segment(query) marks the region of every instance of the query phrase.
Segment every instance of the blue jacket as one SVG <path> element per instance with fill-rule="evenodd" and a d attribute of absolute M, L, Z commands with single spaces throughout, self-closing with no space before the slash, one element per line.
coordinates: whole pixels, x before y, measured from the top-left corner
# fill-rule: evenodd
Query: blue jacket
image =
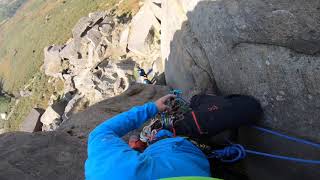
<path fill-rule="evenodd" d="M 142 106 L 135 107 L 128 111 L 120 114 L 106 121 L 98 126 L 90 133 L 88 143 L 88 158 L 85 164 L 85 175 L 87 180 L 96 180 L 111 179 L 120 180 L 135 179 L 139 180 L 150 179 L 156 179 L 169 177 L 190 176 L 210 176 L 210 170 L 209 163 L 205 155 L 193 144 L 184 138 L 180 137 L 163 139 L 151 145 L 142 153 L 131 149 L 128 144 L 120 138 L 130 131 L 138 128 L 149 119 L 155 116 L 158 111 L 155 103 L 148 103 Z"/>

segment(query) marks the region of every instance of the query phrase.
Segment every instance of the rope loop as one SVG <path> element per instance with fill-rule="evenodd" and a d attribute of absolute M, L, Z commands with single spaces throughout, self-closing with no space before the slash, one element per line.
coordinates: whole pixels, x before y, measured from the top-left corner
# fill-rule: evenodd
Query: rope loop
<path fill-rule="evenodd" d="M 233 163 L 245 158 L 246 156 L 246 152 L 243 146 L 239 144 L 233 144 L 229 146 L 228 146 L 223 149 L 218 150 L 214 150 L 209 156 L 209 158 L 213 158 L 218 159 L 222 162 L 229 163 Z"/>

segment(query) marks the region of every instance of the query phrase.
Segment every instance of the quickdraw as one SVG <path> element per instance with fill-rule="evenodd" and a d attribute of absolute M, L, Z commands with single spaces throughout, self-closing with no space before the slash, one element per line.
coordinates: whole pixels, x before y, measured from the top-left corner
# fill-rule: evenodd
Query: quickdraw
<path fill-rule="evenodd" d="M 191 111 L 191 108 L 189 107 L 189 103 L 181 97 L 181 93 L 183 93 L 179 90 L 174 90 L 170 92 L 178 97 L 168 103 L 168 107 L 169 106 L 171 110 L 169 111 L 157 114 L 156 118 L 151 119 L 151 121 L 149 125 L 145 126 L 140 134 L 140 140 L 149 144 L 150 143 L 156 140 L 155 136 L 160 130 L 165 129 L 171 131 L 175 137 L 176 132 L 174 127 L 176 122 L 182 121 L 184 118 L 184 114 Z"/>

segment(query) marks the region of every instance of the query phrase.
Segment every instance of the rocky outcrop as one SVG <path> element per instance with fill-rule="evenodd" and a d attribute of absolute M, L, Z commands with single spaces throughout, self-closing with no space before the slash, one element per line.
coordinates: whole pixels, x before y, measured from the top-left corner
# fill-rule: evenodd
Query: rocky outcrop
<path fill-rule="evenodd" d="M 43 123 L 42 131 L 51 131 L 56 129 L 61 122 L 61 115 L 58 113 L 50 106 L 50 108 L 49 106 L 41 117 L 41 123 Z"/>
<path fill-rule="evenodd" d="M 21 123 L 20 131 L 27 132 L 31 132 L 29 133 L 41 131 L 42 129 L 42 122 L 41 124 L 40 119 L 41 115 L 45 112 L 41 109 L 32 109 L 28 115 L 24 120 L 22 124 Z"/>
<path fill-rule="evenodd" d="M 52 131 L 56 129 L 61 123 L 62 121 L 62 117 L 65 111 L 66 105 L 67 107 L 68 102 L 66 98 L 65 98 L 60 101 L 55 103 L 47 108 L 41 117 L 40 121 L 43 123 L 42 130 L 45 131 Z"/>
<path fill-rule="evenodd" d="M 133 81 L 133 77 L 135 62 L 128 60 L 123 60 L 122 62 L 116 63 L 109 61 L 104 61 L 97 65 L 95 71 L 84 71 L 73 78 L 75 88 L 82 94 L 91 101 L 91 104 L 102 100 L 108 97 L 112 97 L 121 93 L 128 88 L 129 83 Z"/>
<path fill-rule="evenodd" d="M 0 179 L 10 180 L 23 179 L 37 179 L 41 180 L 72 179 L 79 180 L 84 179 L 84 162 L 86 158 L 86 147 L 77 138 L 71 137 L 68 134 L 59 132 L 33 133 L 28 133 L 17 132 L 13 133 L 7 133 L 0 136 Z"/>
<path fill-rule="evenodd" d="M 118 45 L 119 34 L 112 32 L 119 32 L 123 25 L 116 25 L 116 19 L 111 15 L 105 12 L 90 13 L 89 16 L 81 18 L 72 31 L 73 36 L 66 44 L 57 46 L 55 45 L 45 49 L 44 70 L 47 75 L 56 78 L 60 78 L 64 83 L 64 90 L 63 94 L 71 97 L 60 99 L 50 101 L 49 107 L 41 118 L 41 122 L 44 124 L 43 131 L 51 131 L 56 129 L 62 121 L 66 120 L 70 117 L 72 113 L 77 112 L 78 110 L 107 98 L 120 94 L 128 88 L 129 84 L 133 79 L 135 63 L 130 58 L 122 57 L 123 53 L 119 50 Z M 63 105 L 58 112 L 52 108 L 64 100 Z"/>
<path fill-rule="evenodd" d="M 152 36 L 151 39 L 153 37 L 152 33 L 155 33 L 155 31 L 160 29 L 160 24 L 158 21 L 151 8 L 153 3 L 147 1 L 141 8 L 139 12 L 133 17 L 129 36 L 128 43 L 128 49 L 135 53 L 139 54 L 139 55 L 143 56 L 147 54 L 150 54 L 150 49 L 148 41 L 150 41 L 150 36 Z"/>
<path fill-rule="evenodd" d="M 79 110 L 103 100 L 120 94 L 126 90 L 131 82 L 144 82 L 138 78 L 135 67 L 138 66 L 146 69 L 152 82 L 160 84 L 164 82 L 163 77 L 164 68 L 160 56 L 160 24 L 159 20 L 160 6 L 150 1 L 146 1 L 138 13 L 135 15 L 130 23 L 122 24 L 121 17 L 116 17 L 113 13 L 101 12 L 90 13 L 87 17 L 81 18 L 72 30 L 73 37 L 63 45 L 53 45 L 45 49 L 44 70 L 47 75 L 56 78 L 60 78 L 64 83 L 64 90 L 63 94 L 69 94 L 73 97 L 67 99 L 68 103 L 65 107 L 64 112 L 56 113 L 51 107 L 55 102 L 59 101 L 58 97 L 53 97 L 49 104 L 49 107 L 42 117 L 43 126 L 43 130 L 53 130 L 57 128 L 62 121 L 66 121 L 71 115 Z"/>
<path fill-rule="evenodd" d="M 162 0 L 163 18 L 161 25 L 161 43 L 162 57 L 165 64 L 166 83 L 171 87 L 183 89 L 185 93 L 196 89 L 200 91 L 206 91 L 217 88 L 221 93 L 226 94 L 238 93 L 251 95 L 261 100 L 265 113 L 265 117 L 260 124 L 288 134 L 320 142 L 320 123 L 319 118 L 320 88 L 319 84 L 320 70 L 320 14 L 318 1 L 314 0 L 303 3 L 296 1 L 283 0 L 279 1 L 267 1 L 259 0 L 254 2 L 245 0 L 239 1 L 230 0 L 222 1 L 193 0 L 189 1 L 169 0 Z M 271 175 L 273 161 L 267 166 L 256 158 L 247 165 L 250 172 L 254 172 L 253 168 L 262 170 L 257 173 L 250 174 L 255 179 L 277 179 Z M 303 177 L 291 172 L 294 168 L 311 179 L 315 177 L 306 168 L 295 166 L 289 170 L 282 173 L 282 179 L 298 179 Z M 265 141 L 262 137 L 250 139 L 251 145 L 255 147 Z M 277 143 L 261 146 L 268 150 L 273 146 L 279 147 Z M 292 152 L 284 146 L 280 146 L 281 152 Z M 303 148 L 296 144 L 297 148 Z M 283 162 L 282 167 L 287 166 Z"/>
<path fill-rule="evenodd" d="M 49 46 L 44 49 L 44 54 L 45 58 L 44 59 L 44 71 L 46 75 L 58 78 L 62 70 L 61 68 L 62 62 L 59 52 L 60 53 L 62 47 L 60 46 Z"/>
<path fill-rule="evenodd" d="M 62 125 L 55 131 L 51 132 L 23 133 L 19 132 L 0 135 L 0 179 L 12 180 L 21 179 L 44 179 L 48 180 L 65 179 L 73 179 L 77 180 L 84 179 L 84 165 L 86 157 L 86 143 L 88 135 L 92 129 L 109 118 L 117 114 L 128 110 L 132 107 L 156 100 L 169 92 L 169 88 L 162 86 L 157 86 L 138 84 L 134 84 L 126 91 L 121 95 L 105 100 L 90 107 L 84 111 L 78 114 L 72 115 L 68 121 L 64 121 Z"/>
<path fill-rule="evenodd" d="M 258 1 L 254 3 L 247 3 L 247 1 L 225 1 L 217 2 L 194 0 L 189 2 L 171 1 L 164 1 L 162 6 L 165 16 L 162 25 L 162 53 L 165 63 L 166 79 L 169 86 L 186 90 L 194 87 L 202 89 L 208 89 L 210 85 L 215 84 L 221 92 L 226 94 L 239 93 L 252 95 L 260 99 L 265 110 L 266 117 L 263 123 L 268 126 L 280 128 L 287 132 L 319 141 L 319 107 L 320 87 L 318 83 L 320 75 L 319 67 L 320 35 L 319 27 L 320 25 L 318 1 L 310 1 L 302 5 L 291 1 L 271 2 Z"/>
<path fill-rule="evenodd" d="M 163 86 L 138 84 L 134 84 L 129 87 L 129 89 L 119 96 L 114 97 L 103 101 L 96 104 L 79 113 L 73 115 L 68 121 L 64 121 L 58 129 L 58 131 L 66 132 L 73 136 L 77 137 L 85 141 L 88 136 L 89 132 L 93 129 L 99 124 L 107 119 L 120 113 L 128 110 L 134 106 L 141 105 L 145 103 L 154 101 L 163 96 L 170 93 L 170 88 Z"/>
<path fill-rule="evenodd" d="M 121 64 L 128 64 L 129 59 L 123 58 L 117 59 L 121 54 L 116 54 L 118 43 L 115 39 L 118 39 L 119 34 L 113 34 L 112 32 L 117 30 L 116 22 L 113 16 L 108 14 L 105 12 L 90 13 L 89 16 L 81 18 L 72 31 L 73 37 L 65 45 L 48 48 L 47 56 L 45 56 L 45 71 L 48 76 L 59 77 L 65 82 L 65 93 L 76 91 L 89 101 L 90 104 L 93 104 L 104 99 L 115 95 L 122 92 L 119 90 L 115 93 L 113 86 L 115 81 L 125 81 L 121 90 L 126 90 L 128 84 L 131 80 L 133 75 L 133 71 L 135 64 L 131 62 L 131 66 L 126 66 L 125 69 L 121 70 Z M 101 64 L 108 64 L 108 67 L 101 67 Z M 46 65 L 46 62 L 52 62 L 50 65 Z M 112 86 L 112 88 L 104 88 L 107 86 Z"/>

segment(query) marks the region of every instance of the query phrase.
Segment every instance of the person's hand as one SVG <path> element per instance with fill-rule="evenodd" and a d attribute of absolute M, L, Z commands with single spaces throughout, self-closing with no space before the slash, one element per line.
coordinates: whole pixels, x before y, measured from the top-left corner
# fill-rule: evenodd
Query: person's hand
<path fill-rule="evenodd" d="M 171 99 L 177 98 L 176 97 L 176 96 L 172 94 L 169 94 L 157 100 L 155 103 L 159 112 L 163 112 L 167 110 L 170 110 L 169 106 L 165 105 L 167 104 L 165 103 Z"/>

